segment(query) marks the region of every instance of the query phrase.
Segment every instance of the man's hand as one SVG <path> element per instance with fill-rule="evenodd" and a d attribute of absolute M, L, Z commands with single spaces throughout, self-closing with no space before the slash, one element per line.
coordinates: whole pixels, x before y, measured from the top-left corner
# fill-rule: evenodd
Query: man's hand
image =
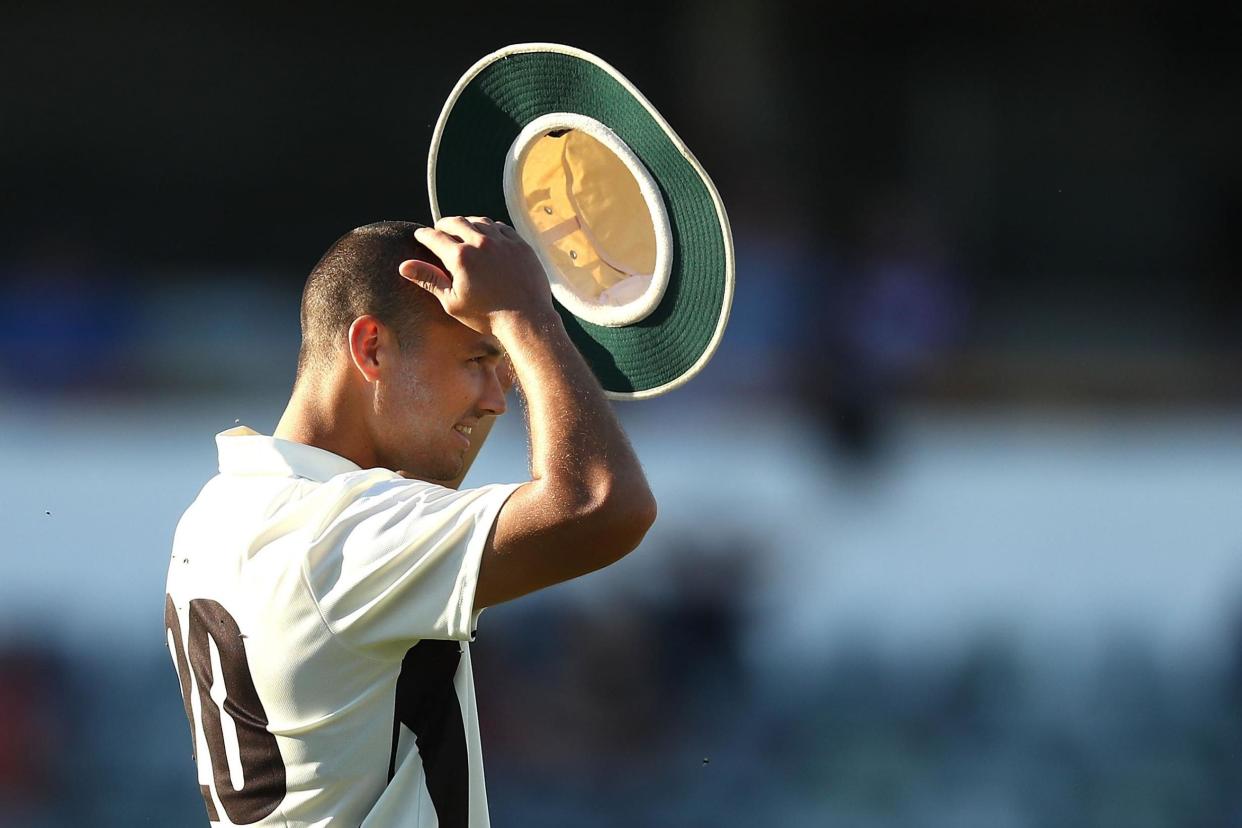
<path fill-rule="evenodd" d="M 432 228 L 418 228 L 415 237 L 442 260 L 448 272 L 430 263 L 414 259 L 403 261 L 398 270 L 403 277 L 419 285 L 435 296 L 449 315 L 478 332 L 491 335 L 497 321 L 508 317 L 520 317 L 535 321 L 555 312 L 546 275 L 534 252 L 510 226 L 484 217 L 444 217 Z"/>

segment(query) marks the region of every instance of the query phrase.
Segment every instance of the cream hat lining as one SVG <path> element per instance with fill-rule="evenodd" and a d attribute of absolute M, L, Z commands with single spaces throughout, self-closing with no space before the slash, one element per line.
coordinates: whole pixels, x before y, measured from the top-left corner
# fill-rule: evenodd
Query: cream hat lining
<path fill-rule="evenodd" d="M 613 131 L 595 119 L 572 113 L 550 113 L 529 123 L 514 141 L 506 156 L 503 178 L 506 205 L 515 228 L 537 252 L 545 268 L 554 297 L 574 315 L 600 326 L 617 327 L 633 324 L 650 314 L 661 302 L 671 274 L 671 229 L 657 185 L 640 160 Z"/>

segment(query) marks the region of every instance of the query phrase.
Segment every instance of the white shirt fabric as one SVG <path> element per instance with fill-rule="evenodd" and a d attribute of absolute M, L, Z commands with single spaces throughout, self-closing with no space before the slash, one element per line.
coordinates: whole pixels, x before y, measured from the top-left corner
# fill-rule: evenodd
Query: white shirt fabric
<path fill-rule="evenodd" d="M 221 472 L 208 482 L 176 527 L 165 609 L 167 637 L 191 725 L 200 786 L 213 825 L 487 828 L 489 824 L 469 647 L 477 617 L 473 606 L 480 560 L 489 532 L 505 500 L 520 484 L 495 484 L 459 492 L 380 469 L 364 470 L 334 453 L 237 428 L 217 434 Z"/>

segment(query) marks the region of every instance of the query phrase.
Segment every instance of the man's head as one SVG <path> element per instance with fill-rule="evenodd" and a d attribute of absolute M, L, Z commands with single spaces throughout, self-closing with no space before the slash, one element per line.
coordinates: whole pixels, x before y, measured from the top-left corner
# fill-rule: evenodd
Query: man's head
<path fill-rule="evenodd" d="M 413 230 L 422 225 L 411 222 L 386 221 L 369 224 L 349 231 L 335 241 L 311 271 L 305 283 L 301 306 L 302 343 L 298 361 L 298 377 L 331 364 L 345 345 L 348 328 L 357 317 L 370 314 L 394 332 L 401 347 L 409 347 L 416 341 L 420 322 L 440 307 L 424 290 L 400 277 L 397 268 L 402 261 L 413 258 L 439 264 L 439 259 L 416 240 Z"/>
<path fill-rule="evenodd" d="M 309 409 L 308 418 L 316 421 L 316 440 L 364 465 L 382 466 L 429 480 L 451 480 L 459 474 L 468 442 L 459 429 L 472 427 L 483 415 L 504 413 L 504 392 L 496 375 L 501 353 L 496 339 L 474 331 L 448 315 L 433 295 L 400 275 L 398 268 L 404 260 L 418 259 L 443 268 L 438 258 L 415 239 L 413 231 L 421 225 L 409 222 L 380 222 L 353 229 L 333 243 L 307 278 L 301 305 L 302 346 L 299 354 L 295 396 Z"/>

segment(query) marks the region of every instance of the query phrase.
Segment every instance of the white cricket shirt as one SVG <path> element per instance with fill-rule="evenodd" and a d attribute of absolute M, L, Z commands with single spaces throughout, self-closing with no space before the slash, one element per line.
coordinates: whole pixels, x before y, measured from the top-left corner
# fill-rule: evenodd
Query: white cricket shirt
<path fill-rule="evenodd" d="M 221 472 L 209 481 L 177 525 L 164 606 L 167 640 L 179 677 L 208 818 L 218 825 L 486 828 L 489 824 L 469 647 L 477 615 L 473 605 L 482 550 L 501 506 L 519 484 L 500 484 L 459 491 L 357 465 L 325 450 L 269 437 L 240 426 L 217 435 Z"/>

